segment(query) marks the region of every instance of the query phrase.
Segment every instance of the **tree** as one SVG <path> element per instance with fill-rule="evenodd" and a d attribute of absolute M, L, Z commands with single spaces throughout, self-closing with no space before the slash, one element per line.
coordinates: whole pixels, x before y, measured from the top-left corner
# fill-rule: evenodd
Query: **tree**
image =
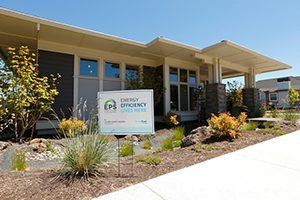
<path fill-rule="evenodd" d="M 241 107 L 243 106 L 243 100 L 242 85 L 235 81 L 231 82 L 227 82 L 227 86 L 226 91 L 227 102 L 228 110 L 231 110 L 232 108 Z"/>
<path fill-rule="evenodd" d="M 299 102 L 299 94 L 295 89 L 291 88 L 288 90 L 288 102 L 291 107 L 294 107 L 297 102 L 298 100 Z"/>
<path fill-rule="evenodd" d="M 36 64 L 36 55 L 30 51 L 28 47 L 24 46 L 17 48 L 8 48 L 8 58 L 4 66 L 0 67 L 0 102 L 3 102 L 3 109 L 7 110 L 9 115 L 14 115 L 15 119 L 14 120 L 16 137 L 18 140 L 22 138 L 27 130 L 31 130 L 31 139 L 33 135 L 36 122 L 40 119 L 43 114 L 51 109 L 51 105 L 54 103 L 55 97 L 59 94 L 56 88 L 57 84 L 57 80 L 60 76 L 50 75 L 50 78 L 46 77 L 39 77 L 38 64 Z"/>

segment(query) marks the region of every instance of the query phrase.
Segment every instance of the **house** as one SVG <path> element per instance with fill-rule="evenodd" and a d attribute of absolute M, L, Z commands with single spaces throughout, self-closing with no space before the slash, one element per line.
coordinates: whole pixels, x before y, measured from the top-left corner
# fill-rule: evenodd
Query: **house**
<path fill-rule="evenodd" d="M 271 105 L 278 108 L 284 108 L 289 107 L 289 105 L 287 99 L 288 95 L 288 91 L 291 87 L 299 92 L 300 92 L 300 76 L 290 76 L 288 77 L 276 78 L 257 81 L 256 85 L 258 89 L 259 87 L 260 93 L 260 99 L 262 103 L 266 103 L 267 105 Z"/>
<path fill-rule="evenodd" d="M 143 43 L 77 27 L 9 10 L 4 8 L 0 8 L 0 45 L 2 58 L 6 55 L 5 48 L 26 45 L 38 53 L 38 60 L 40 67 L 40 72 L 45 75 L 60 73 L 62 77 L 58 88 L 60 93 L 55 102 L 54 109 L 59 113 L 61 108 L 64 113 L 68 113 L 70 108 L 77 104 L 81 98 L 87 100 L 89 110 L 96 105 L 96 96 L 98 91 L 119 90 L 126 90 L 126 77 L 127 73 L 141 70 L 144 76 L 161 76 L 161 85 L 165 90 L 161 102 L 155 105 L 155 114 L 157 119 L 171 111 L 178 113 L 184 121 L 196 120 L 198 112 L 195 106 L 195 100 L 193 96 L 197 88 L 205 83 L 206 97 L 206 116 L 226 111 L 226 100 L 225 87 L 221 79 L 241 76 L 245 76 L 244 103 L 250 111 L 256 109 L 258 98 L 258 90 L 255 86 L 255 78 L 257 74 L 291 68 L 287 64 L 261 54 L 230 41 L 225 40 L 204 48 L 199 48 L 161 37 L 156 38 L 148 43 Z M 44 123 L 36 126 L 41 129 L 47 127 Z"/>

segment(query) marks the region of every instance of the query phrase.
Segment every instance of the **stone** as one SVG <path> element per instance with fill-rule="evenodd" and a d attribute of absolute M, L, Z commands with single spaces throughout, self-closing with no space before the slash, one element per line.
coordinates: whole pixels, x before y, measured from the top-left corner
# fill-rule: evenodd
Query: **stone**
<path fill-rule="evenodd" d="M 29 145 L 32 151 L 39 153 L 41 153 L 45 151 L 46 151 L 47 147 L 48 146 L 44 143 L 33 143 Z"/>
<path fill-rule="evenodd" d="M 7 142 L 0 141 L 0 151 L 1 151 L 7 148 L 10 144 L 11 143 Z"/>
<path fill-rule="evenodd" d="M 181 147 L 187 147 L 196 144 L 201 143 L 202 139 L 209 134 L 209 131 L 207 127 L 205 126 L 201 126 L 191 131 L 190 134 L 183 138 L 181 142 Z"/>
<path fill-rule="evenodd" d="M 47 143 L 48 141 L 46 139 L 42 138 L 36 138 L 32 140 L 29 142 L 29 145 L 39 143 Z"/>

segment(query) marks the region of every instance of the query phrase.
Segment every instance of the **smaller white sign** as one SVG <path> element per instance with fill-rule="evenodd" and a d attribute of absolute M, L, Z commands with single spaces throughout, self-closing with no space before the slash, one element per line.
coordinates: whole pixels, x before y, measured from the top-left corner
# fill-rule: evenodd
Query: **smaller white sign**
<path fill-rule="evenodd" d="M 153 94 L 153 90 L 123 90 L 119 91 L 112 91 L 98 92 L 98 106 L 99 128 L 100 134 L 111 135 L 151 134 L 154 132 L 154 113 Z"/>

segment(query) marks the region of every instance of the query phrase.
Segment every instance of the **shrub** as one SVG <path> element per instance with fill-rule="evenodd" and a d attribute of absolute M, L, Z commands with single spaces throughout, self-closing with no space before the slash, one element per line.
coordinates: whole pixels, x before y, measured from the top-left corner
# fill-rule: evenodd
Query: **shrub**
<path fill-rule="evenodd" d="M 170 111 L 170 113 L 169 111 L 165 117 L 164 116 L 164 121 L 165 121 L 171 126 L 178 126 L 181 122 L 181 117 L 175 113 L 174 113 Z"/>
<path fill-rule="evenodd" d="M 277 109 L 276 108 L 271 110 L 271 114 L 272 118 L 276 118 L 279 117 L 279 113 Z"/>
<path fill-rule="evenodd" d="M 59 124 L 59 130 L 62 135 L 66 137 L 73 137 L 77 135 L 82 134 L 86 128 L 86 126 L 84 122 L 83 121 L 73 117 L 69 118 L 71 119 L 62 119 Z"/>
<path fill-rule="evenodd" d="M 141 158 L 137 159 L 137 162 L 144 162 L 150 165 L 155 166 L 159 165 L 162 161 L 163 159 L 161 157 L 157 156 L 148 156 Z"/>
<path fill-rule="evenodd" d="M 258 126 L 256 122 L 250 121 L 250 122 L 246 124 L 242 127 L 242 131 L 243 130 L 249 131 L 256 130 Z"/>
<path fill-rule="evenodd" d="M 26 160 L 26 151 L 24 150 L 19 150 L 18 152 L 17 150 L 13 156 L 12 161 L 12 169 L 18 171 L 23 171 L 27 169 Z"/>
<path fill-rule="evenodd" d="M 172 144 L 174 149 L 175 148 L 182 146 L 181 145 L 181 140 L 173 140 Z"/>
<path fill-rule="evenodd" d="M 120 154 L 122 157 L 134 155 L 134 151 L 133 146 L 131 142 L 126 141 L 121 145 L 120 150 Z"/>
<path fill-rule="evenodd" d="M 161 141 L 161 149 L 164 150 L 173 150 L 174 146 L 173 145 L 173 139 L 169 137 L 167 138 L 166 138 Z"/>
<path fill-rule="evenodd" d="M 199 144 L 194 146 L 193 146 L 192 150 L 198 153 L 199 153 L 205 150 L 210 151 L 214 150 L 215 148 L 209 145 L 205 144 Z"/>
<path fill-rule="evenodd" d="M 284 120 L 290 121 L 294 126 L 297 122 L 299 118 L 299 117 L 296 112 L 292 111 L 288 112 L 284 112 L 283 116 Z"/>
<path fill-rule="evenodd" d="M 52 153 L 53 155 L 56 154 L 56 153 L 51 143 L 50 141 L 49 143 L 48 139 L 45 143 L 46 147 L 46 151 L 48 151 Z"/>
<path fill-rule="evenodd" d="M 267 129 L 272 127 L 273 126 L 273 122 L 268 121 L 263 123 L 264 128 L 266 128 Z"/>
<path fill-rule="evenodd" d="M 212 128 L 212 134 L 218 137 L 224 137 L 230 139 L 234 139 L 238 137 L 240 135 L 239 132 L 238 132 L 241 127 L 245 123 L 247 116 L 245 113 L 241 113 L 241 115 L 237 118 L 232 116 L 228 113 L 222 113 L 218 116 L 212 114 L 212 116 L 208 121 L 209 126 Z"/>
<path fill-rule="evenodd" d="M 150 139 L 146 139 L 143 143 L 143 148 L 146 149 L 152 149 L 152 143 Z"/>
<path fill-rule="evenodd" d="M 177 127 L 176 127 L 172 129 L 173 135 L 173 139 L 174 141 L 178 140 L 182 140 L 185 136 L 185 128 L 183 126 L 179 126 Z"/>
<path fill-rule="evenodd" d="M 286 132 L 284 130 L 272 128 L 265 128 L 267 129 L 262 129 L 257 131 L 258 133 L 269 134 L 278 135 L 278 136 L 286 134 Z"/>

